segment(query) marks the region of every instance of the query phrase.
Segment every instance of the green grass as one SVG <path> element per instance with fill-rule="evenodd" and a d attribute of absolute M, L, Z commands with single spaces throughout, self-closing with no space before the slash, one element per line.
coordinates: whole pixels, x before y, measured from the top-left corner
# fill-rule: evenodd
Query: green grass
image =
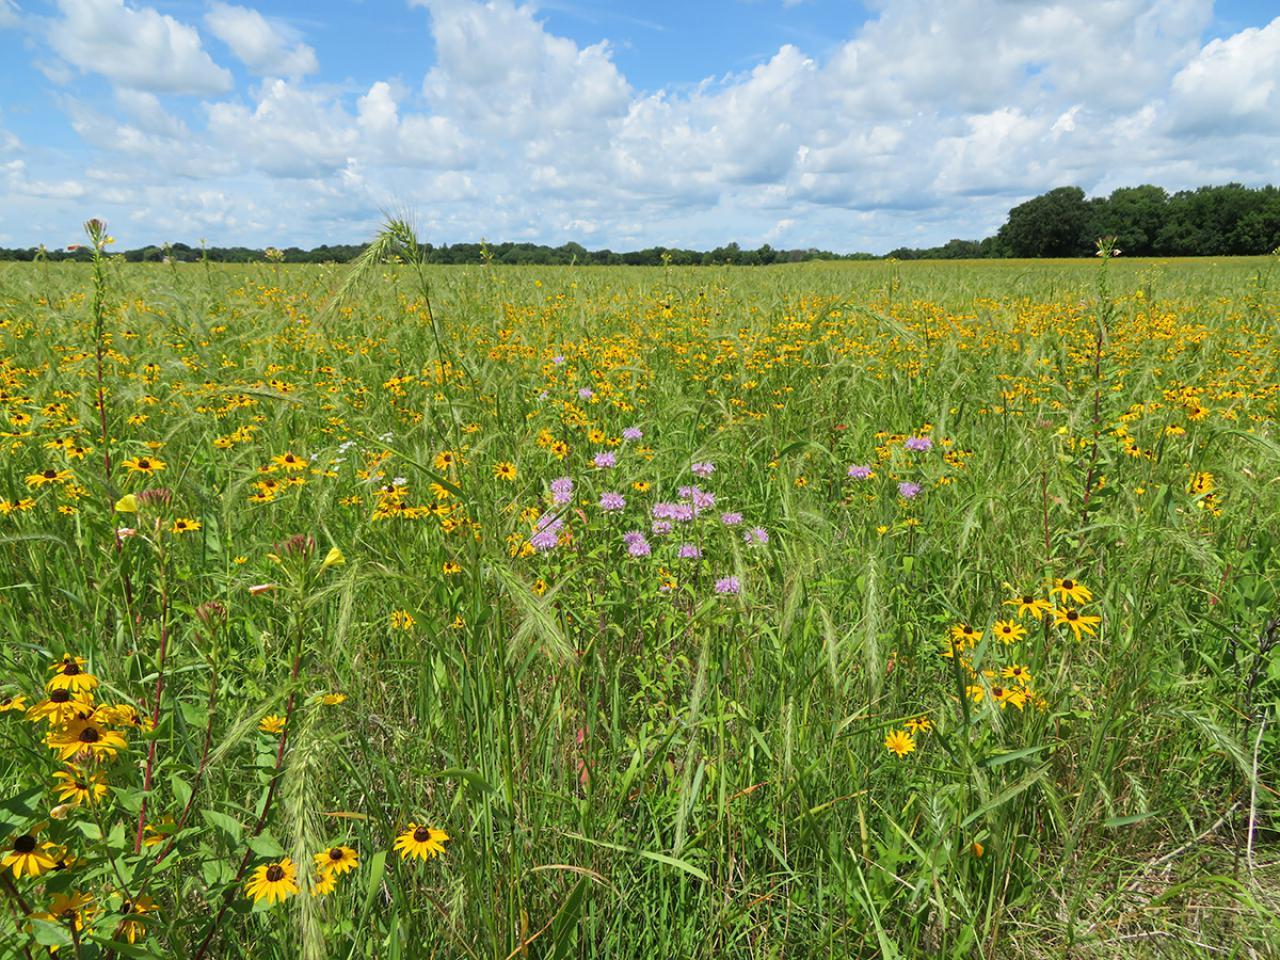
<path fill-rule="evenodd" d="M 1280 614 L 1280 439 L 1277 435 L 1279 263 L 1266 260 L 810 264 L 766 269 L 345 268 L 98 265 L 107 445 L 95 409 L 95 270 L 74 264 L 0 265 L 0 356 L 5 422 L 0 557 L 0 627 L 5 633 L 3 695 L 39 702 L 51 659 L 73 653 L 99 678 L 98 702 L 133 704 L 149 716 L 164 676 L 156 734 L 128 730 L 128 749 L 100 766 L 112 792 L 101 803 L 57 811 L 45 726 L 0 713 L 0 830 L 5 850 L 34 824 L 77 859 L 70 869 L 8 883 L 0 943 L 4 956 L 194 956 L 208 935 L 207 957 L 1277 957 L 1280 662 L 1266 629 Z M 254 909 L 236 875 L 289 854 L 299 865 L 335 842 L 357 849 L 361 863 L 330 895 Z M 1008 646 L 994 638 L 993 623 L 1017 617 L 1003 602 L 1067 576 L 1090 587 L 1095 637 L 1025 617 L 1026 637 Z M 622 534 L 650 528 L 650 508 L 695 481 L 718 499 L 684 534 L 649 535 L 652 556 L 628 556 Z M 449 832 L 444 856 L 403 861 L 391 846 L 410 821 Z M 402 478 L 404 506 L 454 505 L 449 517 L 375 519 L 376 487 Z M 84 928 L 23 920 L 73 890 L 96 897 Z M 519 550 L 534 529 L 524 512 L 558 511 L 572 541 L 529 557 Z M 129 951 L 118 945 L 120 897 L 145 891 L 158 905 Z M 182 831 L 134 853 L 150 744 L 155 744 L 145 821 L 185 820 Z M 1019 664 L 1035 677 L 1026 704 L 993 705 L 1000 669 Z M 885 734 L 922 715 L 934 725 L 902 759 L 885 749 Z M 939 655 L 959 623 L 984 632 L 962 662 Z M 118 514 L 118 498 L 159 486 L 173 499 Z M 565 474 L 577 482 L 573 504 L 551 507 L 547 484 Z M 145 454 L 168 465 L 153 477 L 127 473 L 121 461 Z M 314 460 L 302 471 L 259 472 L 287 451 Z M 288 740 L 257 731 L 262 716 L 289 712 Z M 588 438 L 637 425 L 645 438 L 611 445 Z M 250 503 L 256 482 L 290 477 L 267 503 Z M 92 451 L 78 460 L 45 444 L 70 436 Z M 30 490 L 25 478 L 49 467 L 74 475 Z M 537 440 L 542 430 L 572 448 L 562 462 Z M 600 510 L 602 491 L 625 493 L 624 511 Z M 929 435 L 933 449 L 912 455 L 902 439 Z M 609 448 L 619 465 L 594 471 L 590 458 Z M 733 574 L 741 594 L 718 595 L 714 583 Z M 177 517 L 200 521 L 198 532 L 170 533 Z M 499 461 L 519 468 L 514 483 L 493 476 Z M 872 479 L 849 480 L 850 464 L 873 465 Z M 1199 473 L 1213 478 L 1209 497 L 1188 487 Z M 742 531 L 760 526 L 769 543 L 744 544 Z M 684 541 L 701 547 L 701 561 L 674 555 Z M 896 495 L 899 480 L 922 485 L 911 501 Z"/>

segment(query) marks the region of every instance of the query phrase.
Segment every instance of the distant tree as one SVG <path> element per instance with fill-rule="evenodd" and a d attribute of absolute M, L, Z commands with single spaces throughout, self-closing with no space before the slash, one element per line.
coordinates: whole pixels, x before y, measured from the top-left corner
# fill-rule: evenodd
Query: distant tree
<path fill-rule="evenodd" d="M 1013 208 L 997 236 L 1008 248 L 1012 256 L 1026 258 L 1083 256 L 1091 251 L 1093 237 L 1091 209 L 1081 188 L 1072 186 L 1057 188 Z"/>

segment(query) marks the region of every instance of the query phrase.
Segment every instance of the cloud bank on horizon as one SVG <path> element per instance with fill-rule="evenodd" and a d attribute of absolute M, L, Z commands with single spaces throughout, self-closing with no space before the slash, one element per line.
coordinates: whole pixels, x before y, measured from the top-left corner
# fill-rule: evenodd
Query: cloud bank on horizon
<path fill-rule="evenodd" d="M 182 2 L 156 7 L 134 0 L 0 0 L 0 246 L 73 243 L 84 218 L 106 217 L 123 246 L 206 237 L 215 245 L 313 245 L 365 240 L 386 209 L 411 210 L 430 241 L 524 240 L 629 249 L 658 244 L 708 248 L 725 242 L 872 251 L 989 235 L 1011 205 L 1054 186 L 1077 183 L 1093 194 L 1149 181 L 1172 189 L 1233 180 L 1255 185 L 1280 180 L 1280 18 L 1242 0 L 1225 12 L 1210 0 L 880 0 L 861 10 L 847 0 L 708 0 L 693 25 L 674 2 L 646 5 L 647 20 L 626 18 L 602 1 L 422 0 L 370 9 L 337 0 L 300 6 Z"/>

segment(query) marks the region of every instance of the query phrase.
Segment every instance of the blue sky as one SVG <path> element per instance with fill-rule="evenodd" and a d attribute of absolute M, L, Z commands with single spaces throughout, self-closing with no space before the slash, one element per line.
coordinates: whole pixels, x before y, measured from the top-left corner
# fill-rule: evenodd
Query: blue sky
<path fill-rule="evenodd" d="M 124 247 L 171 240 L 310 246 L 366 239 L 385 208 L 409 209 L 432 241 L 520 239 L 623 249 L 659 244 L 709 247 L 726 242 L 873 251 L 990 234 L 1011 205 L 1051 187 L 1074 182 L 1094 193 L 1144 181 L 1177 188 L 1236 180 L 1255 185 L 1280 179 L 1280 5 L 1251 0 L 1107 0 L 699 0 L 622 3 L 599 0 L 325 0 L 252 3 L 202 0 L 0 0 L 0 246 L 73 243 L 81 220 L 104 216 Z"/>

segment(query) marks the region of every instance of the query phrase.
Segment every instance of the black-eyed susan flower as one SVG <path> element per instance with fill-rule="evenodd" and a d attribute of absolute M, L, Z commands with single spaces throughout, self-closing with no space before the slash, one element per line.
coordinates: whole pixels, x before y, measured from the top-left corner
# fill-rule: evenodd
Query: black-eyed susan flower
<path fill-rule="evenodd" d="M 49 733 L 46 741 L 49 747 L 55 751 L 60 759 L 67 762 L 92 759 L 110 759 L 127 747 L 127 742 L 122 734 L 105 726 L 100 717 L 91 714 L 87 717 L 72 719 L 63 729 Z"/>
<path fill-rule="evenodd" d="M 513 482 L 517 479 L 518 471 L 515 465 L 508 461 L 503 461 L 494 465 L 493 471 L 495 478 L 509 482 Z"/>
<path fill-rule="evenodd" d="M 905 730 L 894 730 L 886 735 L 884 743 L 885 748 L 901 758 L 916 749 L 915 739 Z"/>
<path fill-rule="evenodd" d="M 337 873 L 324 871 L 313 873 L 309 888 L 312 896 L 325 896 L 333 892 L 337 885 Z"/>
<path fill-rule="evenodd" d="M 1014 705 L 1018 710 L 1022 710 L 1026 703 L 1026 693 L 1021 688 L 1009 687 L 997 684 L 991 687 L 990 692 L 991 700 L 1003 710 L 1010 704 Z"/>
<path fill-rule="evenodd" d="M 192 518 L 176 518 L 173 522 L 171 528 L 171 532 L 179 535 L 201 530 L 202 525 L 200 521 Z"/>
<path fill-rule="evenodd" d="M 442 568 L 443 575 L 450 576 L 458 574 L 462 571 L 461 565 L 454 561 L 444 561 Z"/>
<path fill-rule="evenodd" d="M 36 877 L 56 867 L 56 859 L 53 855 L 56 849 L 52 844 L 39 842 L 37 838 L 40 827 L 35 828 L 11 838 L 8 851 L 0 862 L 0 870 L 10 869 L 17 880 L 23 876 Z"/>
<path fill-rule="evenodd" d="M 1004 601 L 1004 605 L 1015 607 L 1017 616 L 1028 616 L 1037 620 L 1041 619 L 1052 610 L 1052 602 L 1047 599 L 1039 598 L 1032 594 L 1022 594 L 1012 599 Z"/>
<path fill-rule="evenodd" d="M 952 640 L 958 643 L 962 643 L 971 648 L 975 646 L 982 638 L 982 632 L 968 623 L 960 623 L 951 627 L 950 633 Z"/>
<path fill-rule="evenodd" d="M 993 626 L 993 632 L 995 637 L 1005 644 L 1011 644 L 1025 637 L 1028 631 L 1014 620 L 1005 621 L 997 621 Z"/>
<path fill-rule="evenodd" d="M 353 848 L 343 845 L 334 845 L 314 855 L 314 859 L 317 870 L 323 873 L 331 873 L 337 875 L 341 875 L 356 868 L 359 864 L 359 855 Z"/>
<path fill-rule="evenodd" d="M 279 467 L 291 472 L 300 471 L 306 468 L 308 464 L 306 458 L 301 457 L 289 451 L 273 458 L 272 463 Z"/>
<path fill-rule="evenodd" d="M 51 691 L 65 689 L 73 694 L 86 693 L 97 687 L 99 681 L 95 675 L 84 670 L 86 662 L 83 658 L 65 655 L 48 668 L 55 674 L 46 684 L 46 688 Z"/>
<path fill-rule="evenodd" d="M 92 700 L 89 694 L 75 695 L 69 688 L 61 687 L 51 691 L 48 698 L 30 707 L 27 711 L 27 719 L 33 722 L 44 720 L 52 726 L 61 726 L 77 716 L 89 714 L 93 708 Z"/>
<path fill-rule="evenodd" d="M 1055 625 L 1066 625 L 1071 629 L 1077 642 L 1083 635 L 1096 636 L 1096 625 L 1101 622 L 1101 616 L 1087 615 L 1074 608 L 1060 608 L 1053 611 Z"/>
<path fill-rule="evenodd" d="M 15 695 L 6 695 L 0 698 L 0 713 L 12 711 L 22 711 L 26 709 L 27 705 L 27 701 L 24 695 L 19 694 Z"/>
<path fill-rule="evenodd" d="M 1093 594 L 1089 589 L 1079 582 L 1070 578 L 1054 579 L 1053 585 L 1049 591 L 1051 596 L 1056 595 L 1064 601 L 1070 601 L 1076 604 L 1086 603 L 1093 599 Z"/>
<path fill-rule="evenodd" d="M 421 859 L 430 859 L 445 852 L 443 844 L 451 839 L 445 831 L 416 824 L 411 822 L 403 833 L 398 836 L 392 847 L 401 854 L 402 858 L 406 859 L 412 856 Z"/>
<path fill-rule="evenodd" d="M 132 472 L 150 475 L 164 470 L 168 467 L 164 461 L 154 457 L 142 456 L 122 460 L 122 466 Z"/>
<path fill-rule="evenodd" d="M 156 910 L 157 906 L 149 896 L 144 894 L 134 898 L 123 897 L 115 913 L 120 919 L 114 935 L 116 940 L 123 940 L 133 944 L 147 935 L 147 927 L 138 917 Z"/>
<path fill-rule="evenodd" d="M 31 488 L 36 488 L 53 483 L 64 482 L 72 478 L 73 474 L 70 470 L 60 470 L 49 468 L 42 471 L 28 475 L 25 479 L 26 485 Z"/>
<path fill-rule="evenodd" d="M 264 733 L 275 735 L 282 733 L 285 728 L 286 720 L 284 716 L 274 714 L 270 714 L 263 717 L 259 723 L 259 730 Z"/>
<path fill-rule="evenodd" d="M 55 894 L 46 911 L 33 914 L 34 918 L 57 924 L 77 934 L 97 915 L 98 909 L 91 894 L 80 891 L 68 891 L 70 892 Z"/>
<path fill-rule="evenodd" d="M 1003 668 L 1001 672 L 1001 676 L 1006 679 L 1012 680 L 1025 688 L 1032 682 L 1032 675 L 1030 669 L 1023 665 L 1013 664 Z"/>
<path fill-rule="evenodd" d="M 296 880 L 296 869 L 291 859 L 286 857 L 279 861 L 262 865 L 255 868 L 251 877 L 246 884 L 246 894 L 256 902 L 265 899 L 269 905 L 282 902 L 290 896 L 298 894 L 299 890 Z"/>
<path fill-rule="evenodd" d="M 56 771 L 53 776 L 57 782 L 55 789 L 58 800 L 67 803 L 93 803 L 106 795 L 108 788 L 99 772 L 87 772 L 73 768 L 66 771 Z"/>
<path fill-rule="evenodd" d="M 911 734 L 927 733 L 933 729 L 932 721 L 926 716 L 920 716 L 906 720 L 905 726 Z"/>

